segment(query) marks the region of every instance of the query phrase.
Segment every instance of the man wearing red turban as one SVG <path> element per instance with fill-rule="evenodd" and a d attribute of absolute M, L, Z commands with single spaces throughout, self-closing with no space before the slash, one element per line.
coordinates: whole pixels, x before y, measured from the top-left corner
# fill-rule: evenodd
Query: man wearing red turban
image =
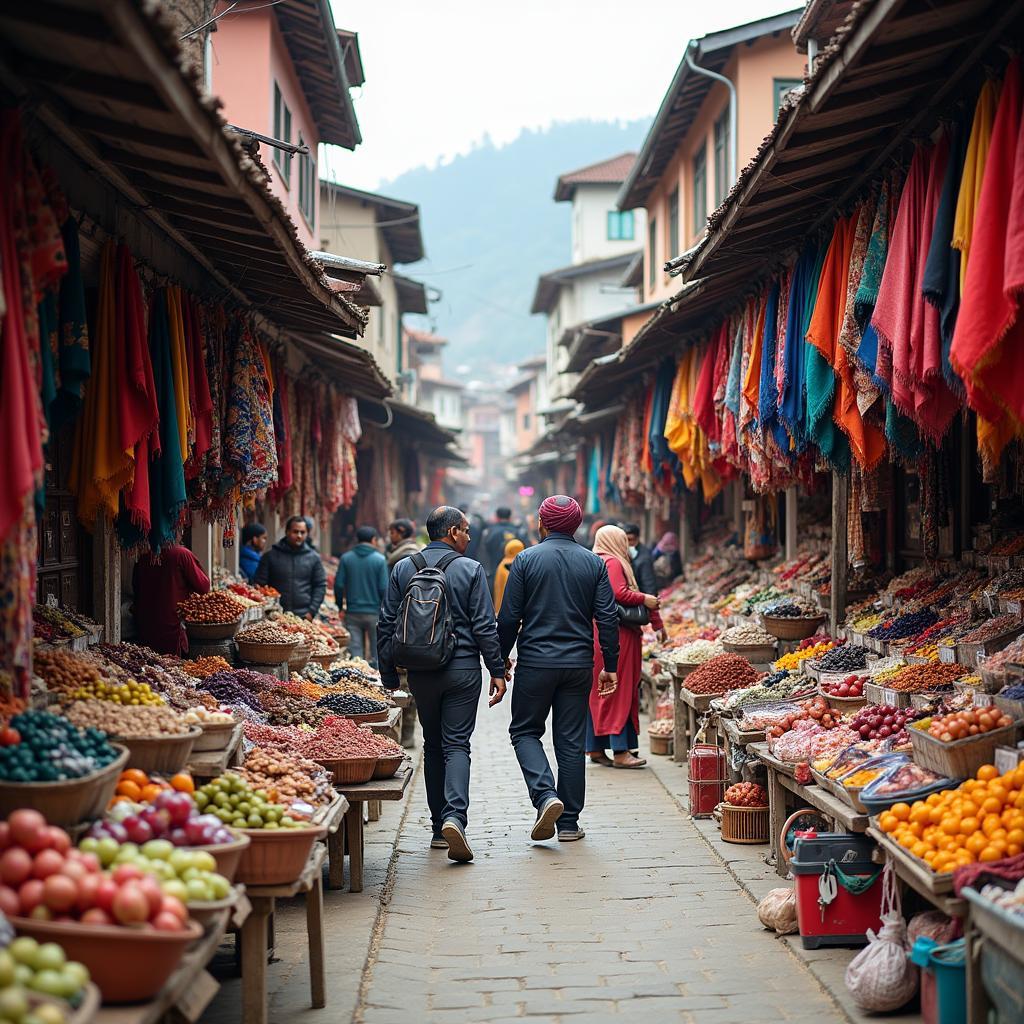
<path fill-rule="evenodd" d="M 615 688 L 619 646 L 618 615 L 605 562 L 572 539 L 584 516 L 578 503 L 565 494 L 546 498 L 539 510 L 541 543 L 520 553 L 512 562 L 497 623 L 503 656 L 507 659 L 516 646 L 518 659 L 513 689 L 510 734 L 537 816 L 530 838 L 537 842 L 555 836 L 563 843 L 584 838 L 578 821 L 585 799 L 585 734 L 594 658 L 594 621 L 605 665 L 599 684 L 610 693 Z M 541 743 L 549 711 L 552 715 L 552 731 L 558 769 L 557 785 Z"/>

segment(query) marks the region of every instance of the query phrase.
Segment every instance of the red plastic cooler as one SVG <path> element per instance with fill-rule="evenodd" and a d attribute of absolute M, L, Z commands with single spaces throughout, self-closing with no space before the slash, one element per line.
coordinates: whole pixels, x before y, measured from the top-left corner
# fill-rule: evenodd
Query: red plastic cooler
<path fill-rule="evenodd" d="M 815 949 L 821 946 L 853 946 L 866 944 L 868 928 L 878 932 L 881 926 L 881 903 L 882 897 L 881 866 L 872 862 L 873 841 L 862 835 L 839 833 L 823 833 L 816 836 L 796 839 L 794 856 L 789 865 L 795 878 L 798 924 L 804 948 Z"/>
<path fill-rule="evenodd" d="M 689 760 L 689 796 L 690 812 L 692 817 L 710 817 L 723 798 L 726 779 L 726 763 L 724 750 L 713 744 L 695 744 L 690 751 Z"/>

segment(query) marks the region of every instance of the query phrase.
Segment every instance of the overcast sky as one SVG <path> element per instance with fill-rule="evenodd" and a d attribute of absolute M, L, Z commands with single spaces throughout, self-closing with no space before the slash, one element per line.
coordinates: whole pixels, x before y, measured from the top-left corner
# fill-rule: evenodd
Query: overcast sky
<path fill-rule="evenodd" d="M 331 0 L 337 26 L 357 31 L 367 82 L 352 92 L 364 142 L 354 152 L 328 147 L 321 175 L 369 190 L 411 168 L 443 161 L 467 151 L 487 134 L 498 144 L 513 140 L 522 130 L 580 118 L 623 120 L 654 115 L 674 73 L 688 39 L 799 7 L 799 0 L 575 0 L 520 0 L 513 4 L 460 0 L 399 0 L 364 5 Z"/>

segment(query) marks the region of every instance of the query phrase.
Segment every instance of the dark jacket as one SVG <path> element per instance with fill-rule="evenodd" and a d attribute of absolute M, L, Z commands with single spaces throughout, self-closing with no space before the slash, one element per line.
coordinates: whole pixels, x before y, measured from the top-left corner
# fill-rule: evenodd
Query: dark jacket
<path fill-rule="evenodd" d="M 341 557 L 335 579 L 334 591 L 339 610 L 344 610 L 357 614 L 378 614 L 388 586 L 388 573 L 386 558 L 370 543 L 360 543 Z"/>
<path fill-rule="evenodd" d="M 256 584 L 268 584 L 280 591 L 282 608 L 299 616 L 317 613 L 326 593 L 326 576 L 319 554 L 306 544 L 295 550 L 286 539 L 282 539 L 264 553 L 257 568 L 254 580 Z"/>
<path fill-rule="evenodd" d="M 642 543 L 638 542 L 636 546 L 637 555 L 632 559 L 632 565 L 637 583 L 637 589 L 646 594 L 657 595 L 659 589 L 657 585 L 656 577 L 651 550 Z"/>
<path fill-rule="evenodd" d="M 402 540 L 397 545 L 391 546 L 387 552 L 386 557 L 389 572 L 393 570 L 394 566 L 402 559 L 421 550 L 421 545 L 415 537 L 410 537 Z"/>
<path fill-rule="evenodd" d="M 496 569 L 503 559 L 506 545 L 511 540 L 518 539 L 526 544 L 525 536 L 522 530 L 510 521 L 500 521 L 490 524 L 485 528 L 479 558 L 485 569 L 489 580 L 493 582 Z"/>
<path fill-rule="evenodd" d="M 239 554 L 239 561 L 240 571 L 247 581 L 251 584 L 254 580 L 255 574 L 261 559 L 261 553 L 248 544 L 244 544 L 240 549 Z"/>
<path fill-rule="evenodd" d="M 501 655 L 492 601 L 482 565 L 467 557 L 459 557 L 447 567 L 446 576 L 456 639 L 455 654 L 443 670 L 478 668 L 481 655 L 490 674 L 496 677 L 504 676 L 504 660 Z M 392 655 L 392 642 L 398 613 L 406 587 L 417 571 L 411 559 L 407 558 L 399 562 L 393 570 L 378 622 L 378 661 L 384 687 L 397 688 L 399 679 Z M 428 565 L 433 566 L 453 548 L 439 541 L 429 543 L 422 553 Z"/>
<path fill-rule="evenodd" d="M 498 625 L 502 655 L 507 657 L 518 640 L 518 660 L 520 664 L 542 668 L 580 668 L 593 666 L 595 620 L 606 671 L 617 672 L 619 647 L 617 610 L 606 567 L 602 559 L 563 534 L 551 534 L 538 545 L 521 552 L 513 561 L 505 589 Z"/>

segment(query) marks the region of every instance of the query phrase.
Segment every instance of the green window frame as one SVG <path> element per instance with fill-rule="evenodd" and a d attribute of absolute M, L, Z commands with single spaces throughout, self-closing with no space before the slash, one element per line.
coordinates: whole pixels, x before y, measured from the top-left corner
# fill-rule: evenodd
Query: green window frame
<path fill-rule="evenodd" d="M 679 190 L 677 186 L 670 195 L 668 201 L 668 229 L 667 250 L 668 258 L 672 259 L 680 253 L 680 228 L 679 205 Z"/>
<path fill-rule="evenodd" d="M 649 223 L 648 252 L 648 284 L 650 289 L 654 289 L 656 282 L 656 268 L 657 254 L 656 250 L 657 234 L 657 219 L 652 217 Z"/>
<path fill-rule="evenodd" d="M 300 154 L 299 165 L 299 209 L 311 230 L 315 223 L 316 197 L 318 186 L 316 165 L 316 160 L 311 148 L 309 154 Z M 301 132 L 298 137 L 298 143 L 301 147 L 304 142 Z"/>
<path fill-rule="evenodd" d="M 291 135 L 292 125 L 292 114 L 284 99 L 279 85 L 275 80 L 273 95 L 273 134 L 275 139 L 291 144 L 292 139 Z M 292 159 L 292 154 L 273 146 L 272 162 L 280 171 L 281 179 L 287 188 L 290 188 L 290 175 Z"/>
<path fill-rule="evenodd" d="M 707 146 L 705 141 L 695 154 L 692 161 L 693 213 L 693 225 L 692 236 L 698 235 L 707 220 Z"/>
<path fill-rule="evenodd" d="M 632 210 L 621 211 L 612 210 L 607 212 L 606 223 L 606 234 L 607 240 L 634 240 L 634 215 Z"/>
<path fill-rule="evenodd" d="M 778 119 L 778 114 L 787 93 L 791 90 L 803 84 L 803 79 L 783 78 L 773 78 L 773 109 L 774 119 Z"/>
<path fill-rule="evenodd" d="M 723 203 L 733 182 L 728 180 L 729 150 L 729 109 L 728 104 L 714 124 L 715 202 L 716 209 Z"/>

